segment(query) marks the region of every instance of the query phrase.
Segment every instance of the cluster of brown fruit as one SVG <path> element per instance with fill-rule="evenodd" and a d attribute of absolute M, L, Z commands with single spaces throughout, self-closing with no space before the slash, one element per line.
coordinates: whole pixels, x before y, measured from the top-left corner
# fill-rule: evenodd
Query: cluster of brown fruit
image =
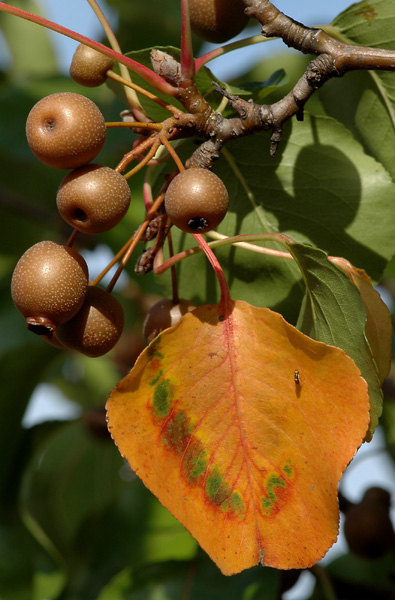
<path fill-rule="evenodd" d="M 82 95 L 71 93 L 58 93 L 44 98 L 33 107 L 27 119 L 26 128 L 28 143 L 33 153 L 44 163 L 52 167 L 62 169 L 72 169 L 60 184 L 57 194 L 57 205 L 60 213 L 67 223 L 77 230 L 89 234 L 101 233 L 115 226 L 125 215 L 130 203 L 130 189 L 125 179 L 117 172 L 105 166 L 87 163 L 95 158 L 103 146 L 106 136 L 106 126 L 102 114 L 94 103 Z M 30 248 L 20 259 L 14 271 L 11 288 L 14 303 L 24 316 L 30 330 L 45 337 L 60 346 L 76 350 L 88 356 L 99 356 L 111 349 L 118 340 L 123 328 L 123 310 L 117 299 L 103 289 L 88 285 L 88 268 L 84 259 L 72 248 L 44 240 Z"/>
<path fill-rule="evenodd" d="M 106 123 L 99 109 L 91 100 L 80 94 L 66 92 L 49 95 L 38 102 L 28 114 L 26 132 L 29 147 L 39 160 L 52 168 L 70 169 L 58 188 L 56 200 L 59 213 L 68 224 L 76 230 L 88 234 L 98 234 L 108 231 L 120 222 L 129 209 L 131 194 L 127 181 L 120 173 L 106 166 L 92 163 L 103 147 L 106 137 Z M 63 246 L 50 241 L 42 241 L 26 251 L 17 264 L 12 279 L 12 299 L 25 318 L 29 329 L 57 345 L 78 351 L 88 356 L 99 356 L 109 351 L 117 342 L 122 332 L 124 319 L 121 305 L 107 290 L 89 284 L 88 268 L 84 259 L 69 246 Z M 171 182 L 166 193 L 164 207 L 171 222 L 184 231 L 191 233 L 204 233 L 216 227 L 223 220 L 228 208 L 228 193 L 222 181 L 213 172 L 200 168 L 183 170 Z M 220 43 L 240 32 L 248 20 L 244 13 L 244 4 L 239 0 L 232 0 L 232 10 L 223 2 L 202 0 L 190 1 L 191 24 L 194 31 L 204 39 Z M 80 45 L 75 52 L 70 69 L 71 78 L 88 88 L 103 84 L 113 66 L 111 59 L 84 45 Z M 185 300 L 176 306 L 169 300 L 154 306 L 147 317 L 144 329 L 145 338 L 148 342 L 163 329 L 172 324 L 195 306 Z"/>

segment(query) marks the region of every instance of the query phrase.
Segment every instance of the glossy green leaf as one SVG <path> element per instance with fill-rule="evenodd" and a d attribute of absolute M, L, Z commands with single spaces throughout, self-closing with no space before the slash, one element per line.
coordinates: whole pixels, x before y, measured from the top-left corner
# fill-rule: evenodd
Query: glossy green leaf
<path fill-rule="evenodd" d="M 348 74 L 339 80 L 330 81 L 321 89 L 320 96 L 327 112 L 349 127 L 362 142 L 369 153 L 382 163 L 395 180 L 395 73 L 379 71 L 357 72 Z M 352 5 L 338 16 L 328 29 L 328 33 L 344 42 L 378 48 L 395 49 L 395 3 L 391 0 L 363 0 Z"/>
<path fill-rule="evenodd" d="M 393 217 L 395 187 L 385 169 L 372 158 L 365 154 L 363 148 L 341 124 L 328 117 L 311 117 L 307 115 L 303 124 L 296 121 L 286 124 L 283 138 L 276 156 L 272 158 L 269 153 L 269 134 L 261 134 L 229 144 L 214 169 L 226 185 L 230 196 L 229 212 L 218 229 L 226 235 L 274 232 L 281 232 L 300 242 L 307 242 L 324 250 L 329 254 L 344 257 L 357 266 L 362 266 L 373 279 L 378 279 L 387 262 L 395 250 L 395 221 Z M 246 300 L 258 306 L 268 306 L 280 311 L 291 321 L 295 319 L 303 288 L 298 270 L 290 261 L 259 256 L 237 248 L 219 248 L 216 253 L 227 275 L 233 298 Z M 201 303 L 218 300 L 214 274 L 202 255 L 183 261 L 179 267 L 181 296 Z M 188 235 L 174 229 L 175 247 L 176 253 L 187 245 L 195 245 Z"/>
<path fill-rule="evenodd" d="M 371 419 L 368 438 L 370 440 L 382 411 L 382 393 L 377 371 L 365 333 L 366 317 L 366 311 L 357 287 L 353 285 L 345 273 L 331 262 L 322 251 L 298 244 L 292 244 L 289 249 L 295 257 L 302 272 L 306 286 L 306 290 L 297 326 L 302 331 L 314 339 L 342 348 L 356 363 L 369 387 L 370 409 Z M 333 373 L 334 385 L 340 385 Z"/>
<path fill-rule="evenodd" d="M 284 69 L 278 69 L 266 80 L 262 82 L 256 81 L 243 83 L 240 87 L 236 86 L 228 86 L 230 92 L 238 96 L 246 96 L 253 99 L 256 103 L 260 101 L 271 93 L 273 90 L 283 86 L 288 80 L 287 75 Z"/>

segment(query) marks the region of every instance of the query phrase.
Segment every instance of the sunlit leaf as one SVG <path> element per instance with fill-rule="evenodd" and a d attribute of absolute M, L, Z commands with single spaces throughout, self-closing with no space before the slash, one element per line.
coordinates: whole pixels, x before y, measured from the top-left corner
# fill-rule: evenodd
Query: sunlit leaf
<path fill-rule="evenodd" d="M 340 80 L 332 80 L 321 89 L 320 96 L 329 115 L 335 117 L 353 131 L 363 143 L 370 154 L 383 164 L 395 180 L 395 73 L 379 71 L 352 72 Z M 395 49 L 395 5 L 393 0 L 363 0 L 363 1 L 352 4 L 335 19 L 329 28 L 328 33 L 347 43 L 351 43 L 378 48 Z"/>
<path fill-rule="evenodd" d="M 395 186 L 386 170 L 377 162 L 365 153 L 362 147 L 342 125 L 330 118 L 305 116 L 303 124 L 296 121 L 286 124 L 278 153 L 274 158 L 269 155 L 269 135 L 264 133 L 232 142 L 215 165 L 214 171 L 225 183 L 230 197 L 229 212 L 217 230 L 224 235 L 282 232 L 299 241 L 322 249 L 331 256 L 342 256 L 358 267 L 363 267 L 374 280 L 378 279 L 395 250 L 395 220 L 393 216 L 395 197 Z M 292 262 L 254 254 L 228 247 L 218 249 L 216 253 L 228 278 L 232 297 L 250 302 L 255 305 L 274 308 L 286 316 L 289 321 L 297 319 L 298 308 L 304 288 L 298 270 Z M 215 278 L 203 255 L 182 262 L 179 266 L 179 294 L 198 303 L 217 302 Z M 175 252 L 195 243 L 188 235 L 173 229 Z M 185 158 L 196 148 L 191 146 L 185 149 Z"/>
<path fill-rule="evenodd" d="M 379 293 L 374 289 L 370 277 L 366 274 L 364 270 L 356 268 L 344 259 L 332 256 L 331 261 L 344 270 L 354 284 L 358 289 L 360 293 L 362 301 L 365 307 L 367 319 L 365 329 L 366 336 L 368 341 L 378 370 L 381 385 L 389 373 L 391 364 L 392 348 L 392 339 L 393 327 L 390 313 L 386 305 L 381 298 Z"/>
<path fill-rule="evenodd" d="M 114 390 L 107 404 L 110 431 L 120 450 L 136 473 L 192 534 L 225 574 L 234 574 L 259 563 L 278 568 L 303 568 L 316 563 L 336 540 L 338 527 L 337 485 L 344 469 L 361 443 L 369 421 L 367 386 L 354 362 L 341 350 L 312 340 L 288 324 L 279 314 L 236 301 L 229 316 L 223 319 L 217 305 L 201 307 L 181 319 L 178 325 L 162 333 L 140 356 L 133 370 Z"/>
<path fill-rule="evenodd" d="M 356 363 L 368 384 L 369 388 L 371 419 L 366 439 L 370 440 L 382 411 L 382 393 L 376 364 L 366 335 L 367 313 L 358 288 L 352 284 L 346 274 L 332 263 L 323 251 L 298 244 L 291 244 L 290 248 L 303 272 L 306 287 L 306 291 L 297 326 L 302 331 L 314 339 L 342 348 Z"/>
<path fill-rule="evenodd" d="M 256 103 L 268 95 L 275 89 L 285 84 L 288 80 L 287 75 L 284 69 L 278 69 L 265 81 L 261 82 L 261 81 L 248 82 L 244 83 L 240 86 L 228 86 L 229 91 L 238 96 L 247 96 L 252 98 Z"/>

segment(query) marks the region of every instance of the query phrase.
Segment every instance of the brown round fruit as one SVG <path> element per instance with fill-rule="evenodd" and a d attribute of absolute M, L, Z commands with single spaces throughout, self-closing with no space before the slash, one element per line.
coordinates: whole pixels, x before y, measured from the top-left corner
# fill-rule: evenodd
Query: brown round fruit
<path fill-rule="evenodd" d="M 241 0 L 189 0 L 189 6 L 191 27 L 194 33 L 204 40 L 213 43 L 220 43 L 225 42 L 239 34 L 243 30 L 247 23 L 249 18 L 244 11 L 246 7 Z"/>
<path fill-rule="evenodd" d="M 202 168 L 190 168 L 179 173 L 171 182 L 165 195 L 165 209 L 171 221 L 181 230 L 191 233 L 203 233 L 216 228 L 226 215 L 229 200 L 227 189 L 219 177 L 212 172 Z"/>
<path fill-rule="evenodd" d="M 29 329 L 37 334 L 51 336 L 58 325 L 72 318 L 80 308 L 85 298 L 88 286 L 88 268 L 84 259 L 76 252 L 70 248 L 55 243 L 51 241 L 44 241 L 36 244 L 25 252 L 16 265 L 11 282 L 11 292 L 13 301 L 15 305 L 25 318 Z"/>
<path fill-rule="evenodd" d="M 98 51 L 83 44 L 80 44 L 75 50 L 70 67 L 70 75 L 78 84 L 88 87 L 96 87 L 104 83 L 107 78 L 107 71 L 112 69 L 114 64 L 114 60 Z"/>
<path fill-rule="evenodd" d="M 103 147 L 106 137 L 106 127 L 104 119 L 98 107 L 89 99 L 79 94 L 65 92 L 50 95 L 42 99 L 31 109 L 26 122 L 26 133 L 29 147 L 38 159 L 49 166 L 62 169 L 72 169 L 83 165 L 94 159 Z"/>
<path fill-rule="evenodd" d="M 98 234 L 109 230 L 118 224 L 125 215 L 129 207 L 131 193 L 128 183 L 121 174 L 108 167 L 95 164 L 89 164 L 74 170 L 65 177 L 59 187 L 57 194 L 57 204 L 60 214 L 69 225 L 86 234 Z"/>
<path fill-rule="evenodd" d="M 65 347 L 79 352 L 89 357 L 96 357 L 101 356 L 110 351 L 118 341 L 122 333 L 124 322 L 123 309 L 117 299 L 104 289 L 94 286 L 89 286 L 84 303 L 76 315 L 69 321 L 61 325 L 57 330 L 57 338 Z"/>
<path fill-rule="evenodd" d="M 154 304 L 148 312 L 144 321 L 143 328 L 143 335 L 146 342 L 148 344 L 164 330 L 177 324 L 183 315 L 195 309 L 196 305 L 189 301 L 182 298 L 178 304 L 174 304 L 172 300 L 164 299 Z"/>
<path fill-rule="evenodd" d="M 374 559 L 385 555 L 395 545 L 395 537 L 393 525 L 389 513 L 391 501 L 391 497 L 388 491 L 381 488 L 373 487 L 366 491 L 360 503 L 355 505 L 351 505 L 347 510 L 345 515 L 344 532 L 346 540 L 351 551 L 356 554 L 368 559 Z"/>

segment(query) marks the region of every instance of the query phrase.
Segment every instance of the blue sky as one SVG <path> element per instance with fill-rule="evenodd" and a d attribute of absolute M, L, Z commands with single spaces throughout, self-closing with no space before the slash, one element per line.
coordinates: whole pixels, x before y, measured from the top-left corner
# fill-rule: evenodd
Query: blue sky
<path fill-rule="evenodd" d="M 83 0 L 69 0 L 65 3 L 54 0 L 40 0 L 47 17 L 83 34 L 95 38 L 99 37 L 101 30 L 96 18 L 87 2 Z M 314 0 L 278 0 L 273 3 L 281 10 L 295 19 L 309 25 L 325 24 L 331 22 L 335 16 L 345 9 L 352 3 L 348 0 L 333 0 L 329 2 L 318 2 Z M 59 52 L 59 62 L 63 69 L 67 72 L 76 44 L 75 42 L 54 33 L 54 40 Z M 217 76 L 227 78 L 229 64 L 236 65 L 238 60 L 245 62 L 248 57 L 239 51 L 236 56 L 234 53 L 231 59 L 227 56 L 215 63 L 215 72 Z M 116 15 L 113 11 L 109 11 L 104 3 L 100 2 L 101 6 L 112 24 L 116 25 Z M 275 46 L 271 43 L 271 48 L 280 48 L 280 45 Z M 252 51 L 256 57 L 256 45 Z M 209 66 L 214 69 L 214 62 Z M 175 39 L 175 45 L 179 42 Z"/>

